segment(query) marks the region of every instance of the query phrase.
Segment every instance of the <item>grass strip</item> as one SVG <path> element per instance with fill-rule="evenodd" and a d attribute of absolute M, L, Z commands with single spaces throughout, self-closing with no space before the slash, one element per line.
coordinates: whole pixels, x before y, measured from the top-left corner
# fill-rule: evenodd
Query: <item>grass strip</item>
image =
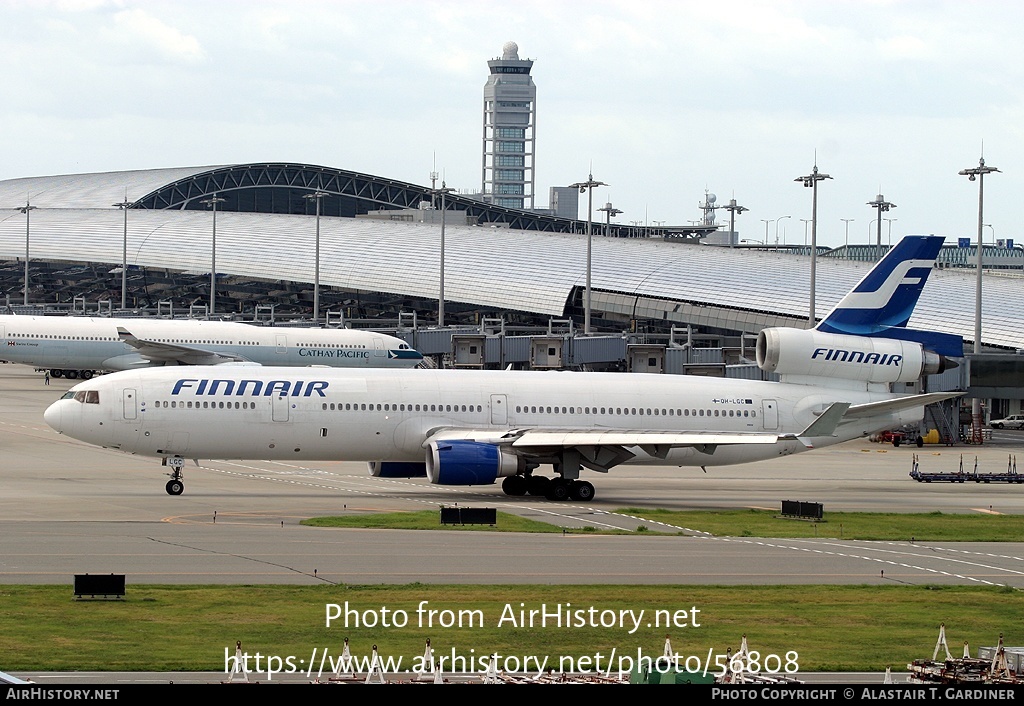
<path fill-rule="evenodd" d="M 1009 645 L 1024 644 L 1024 603 L 1015 589 L 992 587 L 930 586 L 552 586 L 522 585 L 482 586 L 413 584 L 402 586 L 129 586 L 126 601 L 73 601 L 69 586 L 7 586 L 0 588 L 0 613 L 3 617 L 0 663 L 5 671 L 62 670 L 221 670 L 237 639 L 249 653 L 282 658 L 292 655 L 295 667 L 304 672 L 314 647 L 339 656 L 344 638 L 349 638 L 353 655 L 367 655 L 375 643 L 382 655 L 403 656 L 406 665 L 422 653 L 429 637 L 437 654 L 467 656 L 488 654 L 548 656 L 556 665 L 560 658 L 602 655 L 607 659 L 614 647 L 618 656 L 659 655 L 668 635 L 677 654 L 705 659 L 737 648 L 744 633 L 761 656 L 792 657 L 802 671 L 851 671 L 901 669 L 910 659 L 931 657 L 940 623 L 945 623 L 951 647 L 958 657 L 963 640 L 976 647 L 995 644 L 1001 632 Z M 529 626 L 529 610 L 592 612 L 599 625 L 558 626 L 551 620 L 541 627 L 537 613 Z M 630 635 L 631 626 L 601 627 L 601 619 L 642 610 L 641 626 Z M 325 619 L 329 603 L 354 612 L 326 627 Z"/>

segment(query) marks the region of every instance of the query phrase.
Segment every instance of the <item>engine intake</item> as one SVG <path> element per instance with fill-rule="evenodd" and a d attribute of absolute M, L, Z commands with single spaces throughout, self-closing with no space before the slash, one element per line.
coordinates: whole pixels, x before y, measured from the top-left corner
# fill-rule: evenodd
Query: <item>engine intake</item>
<path fill-rule="evenodd" d="M 494 483 L 497 477 L 516 475 L 525 466 L 521 458 L 495 445 L 467 440 L 431 441 L 426 452 L 426 473 L 431 483 L 446 485 L 482 485 Z"/>

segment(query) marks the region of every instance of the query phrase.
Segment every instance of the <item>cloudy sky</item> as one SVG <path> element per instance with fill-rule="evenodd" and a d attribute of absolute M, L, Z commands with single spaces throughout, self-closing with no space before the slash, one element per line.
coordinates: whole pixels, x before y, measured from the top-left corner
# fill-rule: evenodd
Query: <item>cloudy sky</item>
<path fill-rule="evenodd" d="M 978 187 L 956 172 L 977 165 L 979 156 L 1002 171 L 985 179 L 985 237 L 1024 239 L 1012 195 L 1024 193 L 1024 3 L 1005 1 L 816 0 L 622 1 L 517 0 L 513 3 L 443 1 L 99 0 L 0 0 L 0 38 L 5 98 L 0 107 L 0 179 L 57 174 L 266 161 L 312 162 L 426 185 L 434 162 L 457 190 L 480 189 L 482 94 L 489 60 L 511 39 L 533 61 L 538 100 L 536 173 L 538 206 L 547 206 L 547 187 L 584 180 L 589 172 L 611 186 L 594 194 L 625 212 L 618 219 L 681 224 L 697 219 L 705 189 L 750 209 L 737 222 L 744 238 L 774 238 L 776 219 L 787 242 L 802 242 L 811 210 L 811 192 L 793 181 L 815 165 L 834 178 L 819 187 L 819 240 L 832 246 L 843 243 L 847 217 L 851 242 L 866 242 L 875 211 L 865 204 L 880 192 L 897 206 L 882 234 L 934 233 L 957 237 L 976 234 Z"/>

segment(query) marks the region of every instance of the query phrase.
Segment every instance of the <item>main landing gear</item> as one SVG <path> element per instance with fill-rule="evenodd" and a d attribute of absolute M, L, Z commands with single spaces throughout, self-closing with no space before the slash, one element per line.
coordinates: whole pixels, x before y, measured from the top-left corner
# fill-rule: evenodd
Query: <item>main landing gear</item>
<path fill-rule="evenodd" d="M 593 500 L 595 493 L 594 485 L 586 481 L 570 480 L 560 477 L 552 478 L 530 474 L 509 476 L 502 481 L 502 489 L 505 494 L 511 496 L 523 496 L 528 494 L 534 496 L 543 496 L 549 500 L 558 501 L 572 500 L 586 502 Z"/>
<path fill-rule="evenodd" d="M 164 458 L 164 465 L 171 467 L 172 471 L 169 475 L 171 479 L 166 483 L 165 488 L 166 492 L 170 495 L 175 496 L 182 495 L 184 488 L 182 468 L 183 470 L 184 459 L 178 457 Z"/>
<path fill-rule="evenodd" d="M 50 371 L 51 377 L 56 378 L 64 377 L 68 379 L 75 379 L 80 378 L 84 380 L 88 380 L 92 378 L 95 372 L 91 370 L 75 370 L 51 369 Z"/>

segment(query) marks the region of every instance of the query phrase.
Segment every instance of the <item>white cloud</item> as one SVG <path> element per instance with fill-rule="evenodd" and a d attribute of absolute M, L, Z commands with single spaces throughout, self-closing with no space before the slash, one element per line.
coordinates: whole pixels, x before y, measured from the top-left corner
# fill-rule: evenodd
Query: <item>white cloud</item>
<path fill-rule="evenodd" d="M 154 49 L 167 58 L 190 63 L 199 63 L 205 59 L 205 52 L 196 37 L 182 32 L 141 9 L 129 9 L 115 13 L 114 18 L 116 26 L 129 34 L 130 39 L 142 40 L 149 49 Z"/>
<path fill-rule="evenodd" d="M 928 45 L 921 38 L 905 35 L 882 39 L 877 42 L 878 51 L 884 57 L 891 60 L 910 59 L 928 59 L 932 57 L 933 53 Z"/>

